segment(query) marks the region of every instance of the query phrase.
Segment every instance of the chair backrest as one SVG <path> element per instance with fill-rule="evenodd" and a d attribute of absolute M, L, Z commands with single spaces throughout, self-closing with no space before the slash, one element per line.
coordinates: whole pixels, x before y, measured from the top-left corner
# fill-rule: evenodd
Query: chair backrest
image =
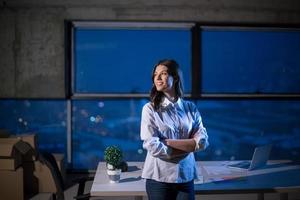
<path fill-rule="evenodd" d="M 56 189 L 56 198 L 59 200 L 64 200 L 64 184 L 63 179 L 57 164 L 55 159 L 53 155 L 51 153 L 45 152 L 40 152 L 38 156 L 38 160 L 47 166 L 51 172 L 55 185 Z"/>
<path fill-rule="evenodd" d="M 47 166 L 51 172 L 52 177 L 54 181 L 56 189 L 56 194 L 55 196 L 57 200 L 63 200 L 65 199 L 64 194 L 65 185 L 60 171 L 55 158 L 51 153 L 46 152 L 42 152 L 38 154 L 38 160 L 43 164 Z M 90 197 L 90 193 L 84 194 L 83 195 L 86 181 L 93 180 L 93 177 L 86 177 L 79 179 L 75 182 L 79 183 L 77 195 L 73 199 L 88 200 Z"/>

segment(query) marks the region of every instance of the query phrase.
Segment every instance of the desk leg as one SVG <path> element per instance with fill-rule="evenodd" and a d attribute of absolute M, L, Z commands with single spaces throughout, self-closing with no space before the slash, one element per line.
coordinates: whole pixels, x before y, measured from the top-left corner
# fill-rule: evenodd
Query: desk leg
<path fill-rule="evenodd" d="M 257 200 L 264 200 L 264 193 L 258 193 L 257 196 Z"/>
<path fill-rule="evenodd" d="M 288 193 L 280 193 L 280 200 L 288 200 Z"/>

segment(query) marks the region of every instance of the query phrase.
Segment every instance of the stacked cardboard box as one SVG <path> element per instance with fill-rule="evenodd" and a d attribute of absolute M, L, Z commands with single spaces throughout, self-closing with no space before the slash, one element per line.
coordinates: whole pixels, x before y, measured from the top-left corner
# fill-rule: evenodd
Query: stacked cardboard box
<path fill-rule="evenodd" d="M 18 168 L 21 164 L 22 160 L 22 156 L 20 152 L 15 148 L 15 144 L 19 141 L 19 139 L 7 138 L 2 138 L 0 141 L 0 147 L 1 145 L 0 152 L 0 170 L 14 170 Z"/>
<path fill-rule="evenodd" d="M 38 152 L 37 137 L 33 132 L 29 134 L 24 134 L 15 136 L 11 136 L 8 138 L 0 138 L 0 189 L 1 199 L 25 199 L 32 197 L 38 193 L 56 193 L 56 188 L 52 173 L 48 167 L 38 159 L 38 156 L 36 152 Z M 63 177 L 65 177 L 64 163 L 63 158 L 64 160 L 63 154 L 54 154 L 57 163 Z"/>
<path fill-rule="evenodd" d="M 15 144 L 16 144 L 21 140 L 14 138 L 0 138 L 0 181 L 0 190 L 1 198 L 6 199 L 14 199 L 23 200 L 24 198 L 24 194 L 23 169 L 21 166 L 22 161 L 22 157 L 21 152 L 20 152 L 15 148 Z"/>
<path fill-rule="evenodd" d="M 23 169 L 24 168 L 20 167 L 15 170 L 0 170 L 0 193 L 1 197 L 0 199 L 6 200 L 23 200 L 24 198 L 24 190 L 23 173 Z"/>

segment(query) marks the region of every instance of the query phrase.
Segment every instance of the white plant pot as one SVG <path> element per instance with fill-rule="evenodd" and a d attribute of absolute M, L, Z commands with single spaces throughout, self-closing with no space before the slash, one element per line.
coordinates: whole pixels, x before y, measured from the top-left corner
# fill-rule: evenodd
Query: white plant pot
<path fill-rule="evenodd" d="M 121 173 L 121 169 L 117 169 L 113 170 L 107 169 L 107 173 L 109 178 L 110 183 L 118 183 L 120 179 Z"/>

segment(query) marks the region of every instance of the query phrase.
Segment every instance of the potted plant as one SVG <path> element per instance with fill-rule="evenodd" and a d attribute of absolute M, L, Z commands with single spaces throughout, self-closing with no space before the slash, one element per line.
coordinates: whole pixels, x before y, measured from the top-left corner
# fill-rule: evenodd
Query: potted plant
<path fill-rule="evenodd" d="M 110 146 L 106 148 L 104 152 L 104 159 L 106 162 L 107 169 L 107 173 L 109 177 L 111 183 L 115 183 L 119 182 L 121 173 L 121 169 L 120 165 L 122 161 L 123 156 L 122 155 L 122 151 L 116 146 Z"/>

